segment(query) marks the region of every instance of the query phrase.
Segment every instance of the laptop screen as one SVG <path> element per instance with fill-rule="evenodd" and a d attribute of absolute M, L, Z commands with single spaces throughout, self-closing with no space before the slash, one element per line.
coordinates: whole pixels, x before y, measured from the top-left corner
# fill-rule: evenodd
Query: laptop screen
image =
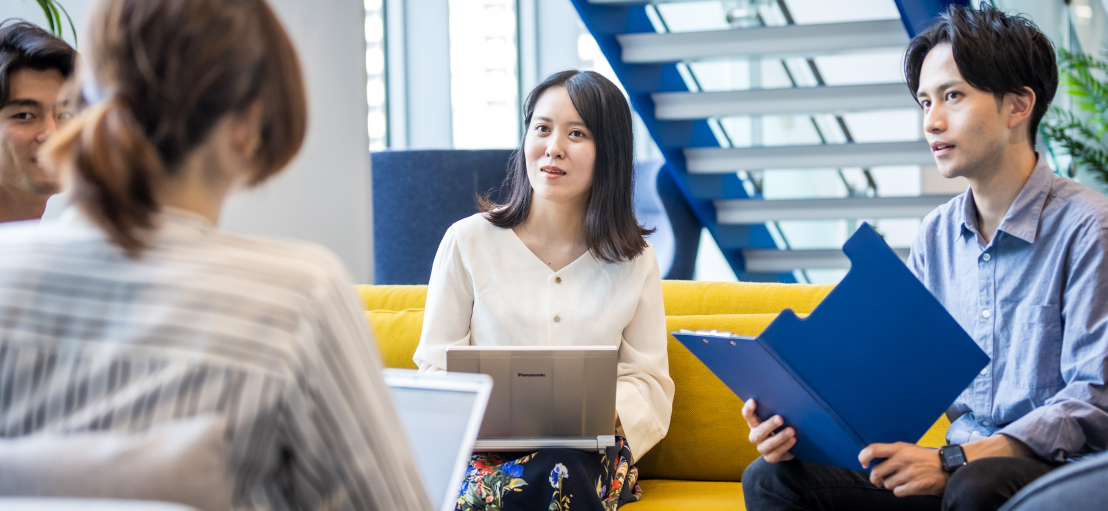
<path fill-rule="evenodd" d="M 454 378 L 398 378 L 393 375 L 398 370 L 386 370 L 386 381 L 390 388 L 394 402 L 431 501 L 440 509 L 453 509 L 480 421 L 483 416 L 491 383 L 486 377 L 476 385 L 471 381 L 458 381 Z"/>

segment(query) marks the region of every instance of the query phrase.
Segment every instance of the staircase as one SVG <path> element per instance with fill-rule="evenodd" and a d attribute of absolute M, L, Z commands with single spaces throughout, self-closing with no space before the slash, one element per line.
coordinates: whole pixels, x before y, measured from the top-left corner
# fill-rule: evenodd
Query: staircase
<path fill-rule="evenodd" d="M 869 169 L 878 166 L 922 166 L 935 164 L 925 140 L 855 143 L 843 114 L 900 108 L 918 108 L 903 83 L 827 86 L 814 59 L 821 56 L 894 49 L 902 51 L 910 39 L 950 3 L 968 4 L 968 0 L 895 0 L 901 19 L 801 25 L 794 23 L 787 0 L 777 0 L 767 8 L 777 8 L 785 23 L 770 27 L 758 16 L 760 26 L 693 32 L 671 32 L 657 5 L 689 0 L 572 0 L 586 28 L 591 32 L 665 159 L 664 167 L 699 222 L 710 233 L 740 280 L 794 282 L 805 279 L 807 269 L 849 268 L 849 262 L 838 249 L 792 250 L 778 223 L 799 220 L 920 218 L 952 197 L 945 195 L 906 197 L 881 197 Z M 817 85 L 802 88 L 790 73 L 791 88 L 704 92 L 690 64 L 714 59 L 805 59 Z M 726 116 L 834 115 L 845 143 L 830 143 L 812 116 L 821 144 L 735 147 L 720 119 Z M 776 169 L 828 169 L 861 168 L 868 184 L 862 189 L 849 189 L 848 197 L 823 199 L 764 200 L 758 173 Z M 897 248 L 898 255 L 906 259 L 907 249 Z"/>

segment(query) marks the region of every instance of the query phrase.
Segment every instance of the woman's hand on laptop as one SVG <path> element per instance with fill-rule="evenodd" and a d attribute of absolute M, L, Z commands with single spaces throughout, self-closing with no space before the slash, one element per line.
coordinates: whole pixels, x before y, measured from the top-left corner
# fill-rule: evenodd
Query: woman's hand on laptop
<path fill-rule="evenodd" d="M 795 457 L 789 450 L 796 444 L 795 431 L 792 427 L 788 427 L 774 434 L 775 430 L 784 424 L 784 420 L 781 416 L 776 415 L 765 421 L 761 421 L 755 413 L 757 403 L 752 399 L 746 401 L 742 409 L 742 414 L 751 430 L 748 438 L 751 443 L 755 445 L 758 451 L 768 463 L 774 463 L 791 460 Z"/>

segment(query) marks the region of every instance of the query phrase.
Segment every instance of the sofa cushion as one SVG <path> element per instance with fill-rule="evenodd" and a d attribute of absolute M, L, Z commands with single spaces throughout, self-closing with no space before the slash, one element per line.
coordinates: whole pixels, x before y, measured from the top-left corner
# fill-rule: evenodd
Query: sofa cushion
<path fill-rule="evenodd" d="M 665 280 L 661 283 L 666 316 L 730 314 L 776 314 L 787 307 L 798 313 L 810 313 L 835 286 L 829 285 L 817 285 L 739 282 L 730 283 Z M 423 308 L 425 304 L 427 285 L 359 285 L 356 289 L 363 301 L 366 310 L 399 310 Z"/>
<path fill-rule="evenodd" d="M 950 425 L 950 423 L 945 414 L 939 417 L 931 427 L 917 443 L 919 445 L 925 447 L 938 448 L 946 445 L 945 435 Z"/>
<path fill-rule="evenodd" d="M 410 309 L 420 309 L 425 308 L 427 285 L 358 285 L 354 288 L 363 301 L 365 310 L 370 311 L 378 310 L 399 311 Z"/>
<path fill-rule="evenodd" d="M 728 283 L 665 280 L 661 282 L 666 316 L 714 315 L 719 314 L 777 314 L 788 307 L 800 315 L 810 313 L 834 287 L 833 285 L 817 285 L 795 284 L 739 282 Z"/>
<path fill-rule="evenodd" d="M 373 310 L 366 313 L 369 324 L 374 333 L 385 367 L 415 369 L 418 368 L 413 360 L 413 356 L 420 339 L 424 313 L 423 308 L 396 311 L 388 310 Z"/>
<path fill-rule="evenodd" d="M 641 501 L 627 505 L 621 509 L 628 511 L 741 511 L 746 510 L 741 483 L 733 482 L 719 482 L 664 480 L 639 480 L 643 492 Z"/>
<path fill-rule="evenodd" d="M 740 481 L 742 472 L 759 454 L 747 440 L 749 431 L 741 414 L 742 401 L 671 334 L 668 347 L 670 370 L 675 386 L 672 418 L 667 435 L 636 463 L 642 479 L 661 479 L 719 481 Z M 667 316 L 667 332 L 683 329 L 698 330 L 717 329 L 750 336 L 758 335 L 775 318 L 776 314 L 745 315 Z"/>

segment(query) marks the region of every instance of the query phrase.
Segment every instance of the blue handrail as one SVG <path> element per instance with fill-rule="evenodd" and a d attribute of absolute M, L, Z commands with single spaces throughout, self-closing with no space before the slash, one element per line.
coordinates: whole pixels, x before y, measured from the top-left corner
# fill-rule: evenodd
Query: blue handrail
<path fill-rule="evenodd" d="M 655 106 L 651 94 L 657 92 L 684 92 L 689 90 L 675 63 L 645 64 L 627 64 L 623 62 L 617 35 L 633 33 L 650 33 L 655 31 L 646 10 L 646 3 L 631 5 L 592 4 L 587 0 L 571 0 L 581 18 L 628 94 L 632 107 L 637 111 L 667 162 L 661 171 L 669 173 L 701 224 L 708 230 L 719 245 L 724 256 L 740 280 L 773 280 L 783 282 L 797 282 L 792 273 L 770 274 L 746 273 L 742 248 L 778 248 L 766 225 L 719 225 L 713 199 L 746 199 L 751 198 L 736 173 L 701 175 L 689 174 L 683 149 L 697 147 L 719 147 L 720 143 L 707 120 L 661 121 L 654 116 Z M 906 30 L 911 38 L 923 30 L 951 4 L 969 5 L 971 0 L 895 0 Z"/>
<path fill-rule="evenodd" d="M 683 149 L 694 147 L 720 147 L 718 140 L 706 120 L 676 121 L 659 121 L 654 114 L 655 108 L 651 92 L 689 91 L 675 63 L 655 64 L 624 64 L 621 57 L 621 48 L 616 35 L 632 33 L 651 33 L 655 31 L 646 12 L 646 5 L 609 5 L 593 4 L 585 0 L 572 0 L 585 26 L 590 32 L 627 92 L 632 106 L 639 114 L 666 161 L 663 171 L 671 174 L 700 222 L 715 238 L 724 256 L 740 280 L 772 280 L 795 283 L 792 273 L 770 275 L 746 273 L 741 249 L 732 247 L 778 248 L 765 225 L 719 225 L 716 221 L 716 212 L 713 199 L 750 198 L 736 174 L 692 175 L 688 174 Z"/>
<path fill-rule="evenodd" d="M 953 4 L 967 6 L 971 5 L 971 0 L 895 0 L 904 25 L 909 37 L 914 37 L 919 33 L 925 30 L 930 26 L 934 19 L 947 10 L 948 6 Z"/>

